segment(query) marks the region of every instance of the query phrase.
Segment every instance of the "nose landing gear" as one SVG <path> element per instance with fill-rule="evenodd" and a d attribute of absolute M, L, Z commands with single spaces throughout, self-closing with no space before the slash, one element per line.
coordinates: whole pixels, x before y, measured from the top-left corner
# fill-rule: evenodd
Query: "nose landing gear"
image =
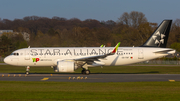
<path fill-rule="evenodd" d="M 27 66 L 26 71 L 27 76 L 29 73 L 30 66 Z"/>

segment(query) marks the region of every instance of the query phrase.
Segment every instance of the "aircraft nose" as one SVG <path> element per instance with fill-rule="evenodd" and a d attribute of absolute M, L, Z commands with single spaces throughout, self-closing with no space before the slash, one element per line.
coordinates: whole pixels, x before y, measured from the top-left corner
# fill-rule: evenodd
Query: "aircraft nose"
<path fill-rule="evenodd" d="M 5 63 L 8 64 L 9 64 L 10 60 L 10 58 L 6 57 L 4 60 Z"/>

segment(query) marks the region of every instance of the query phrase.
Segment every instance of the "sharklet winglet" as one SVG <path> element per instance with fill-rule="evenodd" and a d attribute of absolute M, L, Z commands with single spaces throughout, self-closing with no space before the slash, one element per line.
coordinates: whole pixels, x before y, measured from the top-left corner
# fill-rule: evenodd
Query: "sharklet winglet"
<path fill-rule="evenodd" d="M 105 46 L 103 45 L 99 46 L 101 47 Z"/>
<path fill-rule="evenodd" d="M 117 43 L 117 44 L 111 53 L 114 53 L 112 54 L 116 53 L 117 50 L 121 42 Z"/>

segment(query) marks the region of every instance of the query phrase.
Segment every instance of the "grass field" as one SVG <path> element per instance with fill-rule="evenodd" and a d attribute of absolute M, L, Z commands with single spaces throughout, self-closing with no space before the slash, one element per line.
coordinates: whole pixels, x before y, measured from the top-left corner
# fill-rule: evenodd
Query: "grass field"
<path fill-rule="evenodd" d="M 162 65 L 156 66 L 138 66 L 134 65 L 136 66 L 106 66 L 108 67 L 104 66 L 103 68 L 99 67 L 95 67 L 89 68 L 92 74 L 93 73 L 113 73 L 130 74 L 168 74 L 166 73 L 171 74 L 180 74 L 180 66 L 160 66 Z M 25 67 L 12 66 L 6 65 L 0 65 L 0 73 L 25 73 L 26 69 Z M 30 73 L 55 73 L 53 69 L 50 67 L 30 67 Z M 74 72 L 72 73 L 81 73 L 82 68 L 80 68 Z"/>
<path fill-rule="evenodd" d="M 3 100 L 10 101 L 18 101 L 22 100 L 27 101 L 44 101 L 48 100 L 57 101 L 88 101 L 106 101 L 104 100 L 113 101 L 135 100 L 142 101 L 168 101 L 166 100 L 173 101 L 179 101 L 180 99 L 180 82 L 126 82 L 112 83 L 114 82 L 108 83 L 80 83 L 74 82 L 76 83 L 68 82 L 27 82 L 5 81 L 1 81 L 0 84 L 0 100 L 3 101 Z"/>
<path fill-rule="evenodd" d="M 107 101 L 105 100 L 112 101 L 125 101 L 129 100 L 146 101 L 180 101 L 180 82 L 120 82 L 98 83 L 89 83 L 83 82 L 85 83 L 73 82 L 55 82 L 41 81 L 37 82 L 9 81 L 0 81 L 0 101 L 42 101 L 46 100 L 55 101 Z M 113 67 L 94 67 L 90 69 L 92 73 L 110 73 L 131 74 L 180 74 L 180 66 L 115 66 Z M 20 67 L 5 65 L 0 65 L 0 73 L 24 73 L 26 69 L 25 67 Z M 54 73 L 53 69 L 49 67 L 30 67 L 30 73 Z M 77 69 L 74 73 L 80 73 L 81 69 Z"/>

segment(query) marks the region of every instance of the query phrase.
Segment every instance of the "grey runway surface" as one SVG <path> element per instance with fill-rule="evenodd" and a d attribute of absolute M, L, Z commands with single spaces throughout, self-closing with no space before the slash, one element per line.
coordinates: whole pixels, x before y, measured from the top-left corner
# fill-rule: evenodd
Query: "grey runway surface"
<path fill-rule="evenodd" d="M 5 63 L 0 63 L 0 65 L 8 65 Z"/>
<path fill-rule="evenodd" d="M 176 81 L 180 81 L 180 74 L 92 74 L 88 75 L 76 74 L 31 74 L 27 75 L 23 74 L 4 74 L 0 73 L 0 81 L 47 81 L 64 82 L 143 82 L 160 81 L 172 81 L 172 82 Z"/>

